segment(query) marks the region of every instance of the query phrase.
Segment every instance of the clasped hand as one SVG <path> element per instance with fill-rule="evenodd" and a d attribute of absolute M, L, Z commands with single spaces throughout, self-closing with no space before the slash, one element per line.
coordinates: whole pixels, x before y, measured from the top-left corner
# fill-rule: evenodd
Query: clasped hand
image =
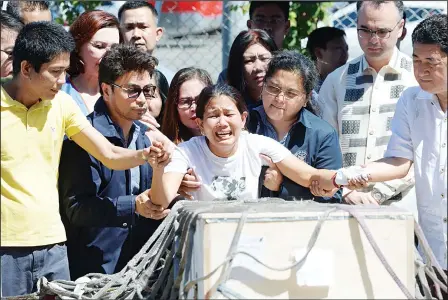
<path fill-rule="evenodd" d="M 163 168 L 168 164 L 171 159 L 171 155 L 165 150 L 163 145 L 161 142 L 155 141 L 154 141 L 150 147 L 150 152 L 147 158 L 148 158 L 148 162 L 151 166 L 154 169 L 159 168 Z"/>
<path fill-rule="evenodd" d="M 311 182 L 310 189 L 311 193 L 315 196 L 324 197 L 331 197 L 339 188 L 335 187 L 334 181 L 335 171 L 320 169 L 322 170 L 318 170 L 318 176 L 314 177 Z M 367 187 L 370 179 L 370 175 L 364 173 L 362 170 L 365 166 L 361 166 L 361 168 L 356 166 L 357 167 L 350 167 L 346 169 L 343 168 L 337 171 L 338 175 L 338 179 L 347 184 L 340 184 L 347 188 L 353 190 L 359 189 Z"/>

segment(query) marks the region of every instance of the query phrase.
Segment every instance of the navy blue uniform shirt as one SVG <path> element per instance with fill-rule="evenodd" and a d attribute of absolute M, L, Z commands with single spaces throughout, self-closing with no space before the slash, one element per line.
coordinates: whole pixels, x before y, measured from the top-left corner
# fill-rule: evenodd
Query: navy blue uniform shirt
<path fill-rule="evenodd" d="M 336 130 L 325 121 L 316 116 L 304 107 L 298 114 L 297 120 L 292 126 L 286 136 L 280 141 L 273 126 L 268 120 L 262 105 L 253 109 L 250 113 L 248 127 L 250 132 L 270 137 L 281 143 L 286 147 L 297 157 L 304 161 L 311 166 L 318 169 L 327 169 L 336 170 L 342 167 L 342 155 Z M 308 188 L 301 186 L 285 177 L 278 192 L 273 192 L 262 186 L 260 197 L 279 197 L 287 200 L 298 199 L 306 200 L 313 199 L 319 202 L 341 202 L 341 190 L 337 192 L 332 198 L 313 196 Z"/>
<path fill-rule="evenodd" d="M 67 248 L 72 281 L 90 272 L 112 274 L 120 271 L 127 263 L 143 246 L 161 222 L 139 216 L 135 211 L 135 202 L 136 196 L 151 187 L 152 175 L 152 169 L 148 163 L 139 166 L 140 175 L 139 190 L 132 195 L 132 185 L 131 170 L 118 171 L 109 169 L 71 140 L 66 139 L 63 145 L 59 173 L 59 188 L 61 216 L 66 228 L 67 236 Z M 125 144 L 123 134 L 120 127 L 113 123 L 110 117 L 104 100 L 100 98 L 97 102 L 93 112 L 87 116 L 92 125 L 114 145 L 127 148 Z M 147 127 L 136 120 L 140 130 L 135 140 L 137 149 L 142 149 L 150 146 L 150 140 L 145 134 Z M 132 129 L 129 138 L 133 136 Z"/>

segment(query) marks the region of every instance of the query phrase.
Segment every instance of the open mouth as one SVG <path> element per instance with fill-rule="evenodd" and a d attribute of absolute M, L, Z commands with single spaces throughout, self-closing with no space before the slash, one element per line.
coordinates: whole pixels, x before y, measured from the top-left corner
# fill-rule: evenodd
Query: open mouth
<path fill-rule="evenodd" d="M 189 119 L 194 121 L 195 120 L 197 120 L 195 119 L 197 118 L 195 114 L 194 116 Z"/>
<path fill-rule="evenodd" d="M 232 133 L 231 131 L 219 131 L 221 132 L 216 132 L 215 135 L 220 139 L 227 139 L 231 137 Z"/>

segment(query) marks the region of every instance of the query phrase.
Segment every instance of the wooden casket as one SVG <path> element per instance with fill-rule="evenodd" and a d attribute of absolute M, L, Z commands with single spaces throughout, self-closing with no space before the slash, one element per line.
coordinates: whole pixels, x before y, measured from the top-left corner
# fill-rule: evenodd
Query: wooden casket
<path fill-rule="evenodd" d="M 253 203 L 236 203 L 232 205 L 216 204 L 212 209 L 198 215 L 191 240 L 190 260 L 184 271 L 183 280 L 185 285 L 209 274 L 225 260 L 243 212 L 247 211 L 245 222 L 241 228 L 237 251 L 248 253 L 257 258 L 262 264 L 244 254 L 236 254 L 231 262 L 227 275 L 221 278 L 223 267 L 207 279 L 201 280 L 185 294 L 188 299 L 219 298 L 224 287 L 234 298 L 264 299 L 406 299 L 405 295 L 383 265 L 357 221 L 348 212 L 338 209 L 336 205 L 311 202 L 268 201 Z M 383 206 L 356 206 L 355 210 L 364 220 L 373 238 L 390 266 L 404 286 L 414 295 L 415 291 L 414 254 L 414 219 L 411 213 L 395 207 Z M 304 261 L 293 268 L 281 271 L 271 269 L 265 266 L 280 268 L 289 266 L 301 260 L 306 252 L 310 239 L 317 224 L 327 211 L 332 208 L 336 210 L 329 213 L 321 228 L 314 245 Z M 218 278 L 220 289 L 216 292 Z"/>

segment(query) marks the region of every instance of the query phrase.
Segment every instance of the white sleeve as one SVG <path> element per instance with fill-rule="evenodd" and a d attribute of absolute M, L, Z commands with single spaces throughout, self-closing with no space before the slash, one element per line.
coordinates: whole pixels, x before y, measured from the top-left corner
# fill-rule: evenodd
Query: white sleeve
<path fill-rule="evenodd" d="M 321 116 L 321 118 L 327 122 L 334 127 L 336 131 L 340 134 L 339 130 L 338 121 L 338 105 L 336 92 L 334 86 L 334 81 L 339 80 L 339 77 L 334 73 L 330 73 L 324 81 L 319 92 L 317 104 L 319 105 L 319 109 Z M 338 83 L 341 84 L 341 82 Z"/>
<path fill-rule="evenodd" d="M 173 153 L 171 160 L 168 164 L 164 169 L 164 173 L 167 173 L 172 172 L 185 174 L 187 171 L 190 164 L 188 157 L 184 148 L 183 150 L 182 147 L 176 147 Z"/>
<path fill-rule="evenodd" d="M 409 121 L 409 114 L 407 102 L 412 99 L 406 99 L 409 94 L 413 95 L 412 93 L 408 93 L 404 92 L 398 101 L 396 107 L 394 116 L 391 122 L 391 127 L 392 135 L 387 147 L 384 157 L 399 157 L 408 159 L 412 161 L 414 160 L 414 154 L 411 136 L 411 133 Z"/>
<path fill-rule="evenodd" d="M 275 164 L 281 161 L 291 154 L 289 150 L 281 144 L 272 138 L 256 134 L 250 134 L 249 147 L 257 146 L 260 154 L 263 154 L 270 157 Z"/>

